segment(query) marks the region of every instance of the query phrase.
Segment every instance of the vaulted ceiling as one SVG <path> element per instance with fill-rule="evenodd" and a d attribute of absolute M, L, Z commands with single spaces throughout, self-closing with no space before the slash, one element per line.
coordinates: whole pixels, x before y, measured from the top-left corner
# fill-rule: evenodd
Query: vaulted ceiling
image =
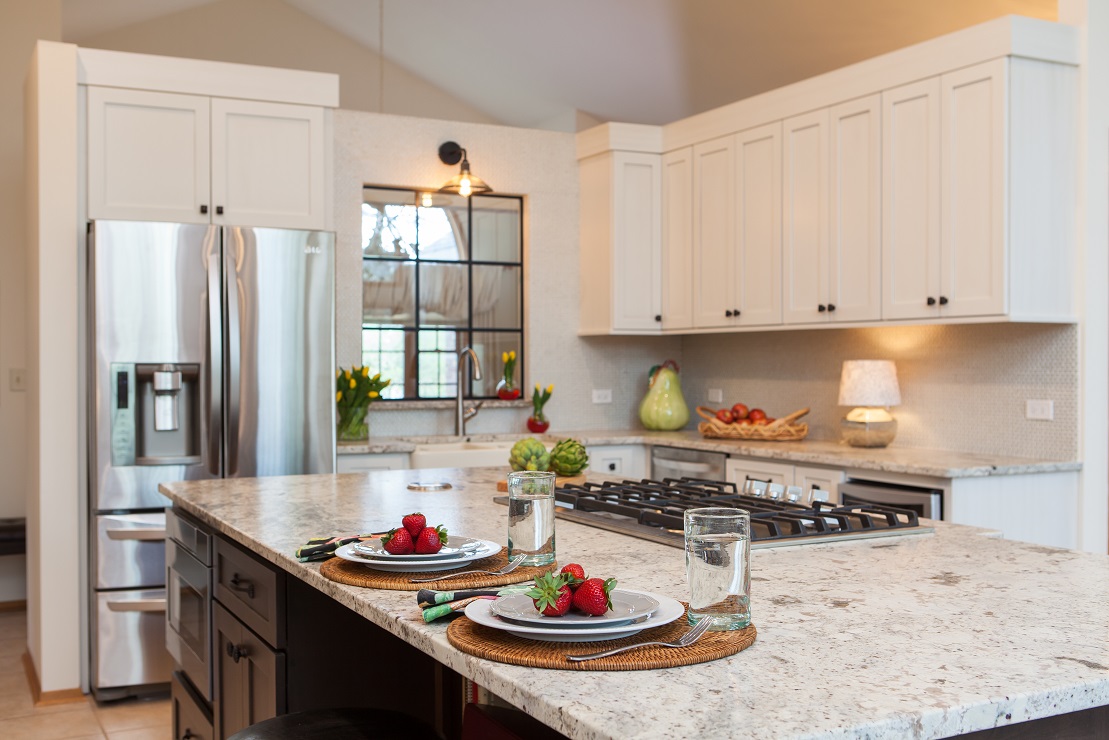
<path fill-rule="evenodd" d="M 1015 14 L 1055 20 L 1056 0 L 558 0 L 268 0 L 289 5 L 494 119 L 511 125 L 567 128 L 567 122 L 614 120 L 655 124 L 669 122 L 836 68 L 1003 15 Z M 142 22 L 226 0 L 63 0 L 63 38 L 74 42 Z M 263 12 L 257 23 L 268 22 Z"/>

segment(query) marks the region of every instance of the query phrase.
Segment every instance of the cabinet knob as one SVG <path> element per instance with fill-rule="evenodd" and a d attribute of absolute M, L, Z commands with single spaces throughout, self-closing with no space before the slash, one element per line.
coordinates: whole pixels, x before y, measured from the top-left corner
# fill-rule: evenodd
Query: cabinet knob
<path fill-rule="evenodd" d="M 232 658 L 233 662 L 238 663 L 240 659 L 248 656 L 248 649 L 232 643 L 228 641 L 226 648 L 227 655 Z"/>
<path fill-rule="evenodd" d="M 216 208 L 216 214 L 219 215 L 223 215 L 224 211 L 224 207 L 221 205 L 217 205 Z"/>
<path fill-rule="evenodd" d="M 948 298 L 944 296 L 940 296 L 939 300 L 939 304 L 942 305 L 947 305 L 949 302 Z"/>
<path fill-rule="evenodd" d="M 829 312 L 833 312 L 837 309 L 836 308 L 835 304 L 828 303 L 828 310 Z"/>
<path fill-rule="evenodd" d="M 191 728 L 185 728 L 184 732 L 179 740 L 191 740 L 194 738 L 198 738 L 199 736 L 191 732 Z"/>
<path fill-rule="evenodd" d="M 199 212 L 203 215 L 208 213 L 208 205 L 204 204 L 199 207 Z"/>
<path fill-rule="evenodd" d="M 726 310 L 725 315 L 726 317 L 730 317 L 729 318 L 733 316 L 733 312 L 730 310 Z"/>
<path fill-rule="evenodd" d="M 933 297 L 929 296 L 926 302 L 928 306 L 932 306 L 936 305 L 936 299 Z"/>
<path fill-rule="evenodd" d="M 656 314 L 653 319 L 657 322 L 661 322 L 662 318 L 661 314 Z"/>
<path fill-rule="evenodd" d="M 608 470 L 611 472 L 615 472 L 617 468 L 617 466 L 615 462 L 612 462 L 608 463 Z"/>
<path fill-rule="evenodd" d="M 253 599 L 255 596 L 255 587 L 252 582 L 244 578 L 240 578 L 239 573 L 233 573 L 232 577 L 229 582 L 229 585 L 233 590 L 246 593 L 249 599 Z"/>
<path fill-rule="evenodd" d="M 824 313 L 828 308 L 823 304 L 819 304 L 818 307 L 818 312 Z"/>
<path fill-rule="evenodd" d="M 741 313 L 739 309 L 733 309 L 733 314 L 735 317 L 739 317 Z"/>

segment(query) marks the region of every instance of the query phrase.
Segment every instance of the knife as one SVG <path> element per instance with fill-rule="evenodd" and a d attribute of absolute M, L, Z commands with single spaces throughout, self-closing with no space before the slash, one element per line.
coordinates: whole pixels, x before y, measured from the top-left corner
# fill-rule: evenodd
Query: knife
<path fill-rule="evenodd" d="M 428 589 L 421 589 L 417 594 L 418 605 L 422 608 L 426 608 L 451 602 L 461 599 L 465 599 L 478 596 L 490 596 L 494 597 L 508 595 L 525 591 L 531 588 L 533 584 L 517 584 L 498 590 L 474 590 L 452 591 L 439 591 Z"/>
<path fill-rule="evenodd" d="M 498 597 L 494 594 L 475 596 L 461 600 L 449 603 L 445 603 L 423 609 L 422 615 L 425 623 L 429 623 L 441 617 L 457 612 L 461 612 L 472 602 L 485 599 L 489 600 L 493 600 Z"/>

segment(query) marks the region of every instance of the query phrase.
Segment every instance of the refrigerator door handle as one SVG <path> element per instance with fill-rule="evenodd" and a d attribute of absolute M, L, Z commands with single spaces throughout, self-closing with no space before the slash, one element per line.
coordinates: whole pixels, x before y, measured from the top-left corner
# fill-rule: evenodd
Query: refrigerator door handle
<path fill-rule="evenodd" d="M 240 371 L 239 274 L 236 262 L 243 250 L 241 245 L 242 235 L 239 229 L 232 229 L 230 239 L 225 238 L 227 269 L 226 279 L 227 289 L 227 346 L 228 364 L 227 381 L 228 385 L 226 447 L 227 462 L 225 477 L 232 477 L 237 474 L 240 414 Z M 227 248 L 232 241 L 236 243 L 234 251 Z"/>
<path fill-rule="evenodd" d="M 220 260 L 219 251 L 208 254 L 207 265 L 208 323 L 208 406 L 207 469 L 213 477 L 220 477 L 222 418 L 222 409 L 223 337 L 221 317 Z"/>

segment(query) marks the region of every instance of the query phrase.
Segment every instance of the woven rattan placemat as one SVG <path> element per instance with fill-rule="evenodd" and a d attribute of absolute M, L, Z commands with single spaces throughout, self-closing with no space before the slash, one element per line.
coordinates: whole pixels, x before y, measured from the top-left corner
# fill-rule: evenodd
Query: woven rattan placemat
<path fill-rule="evenodd" d="M 676 667 L 707 662 L 738 653 L 754 643 L 757 631 L 753 624 L 742 630 L 705 633 L 694 645 L 677 649 L 654 646 L 637 649 L 605 658 L 575 663 L 566 660 L 566 654 L 587 654 L 644 641 L 675 641 L 689 629 L 687 619 L 680 618 L 669 624 L 641 632 L 633 636 L 615 640 L 568 643 L 545 642 L 517 637 L 503 631 L 482 626 L 464 617 L 458 617 L 448 626 L 447 637 L 452 646 L 477 657 L 519 666 L 584 671 L 626 671 Z"/>
<path fill-rule="evenodd" d="M 418 584 L 408 582 L 415 578 L 419 579 L 450 575 L 468 570 L 497 570 L 508 564 L 507 550 L 503 550 L 495 555 L 472 562 L 453 570 L 417 573 L 401 572 L 389 572 L 374 570 L 368 566 L 335 557 L 320 564 L 320 573 L 328 579 L 339 583 L 369 588 L 406 591 L 447 588 L 451 590 L 461 590 L 485 588 L 521 583 L 531 580 L 546 572 L 559 569 L 557 564 L 533 567 L 521 566 L 505 575 L 497 576 L 477 574 Z"/>

